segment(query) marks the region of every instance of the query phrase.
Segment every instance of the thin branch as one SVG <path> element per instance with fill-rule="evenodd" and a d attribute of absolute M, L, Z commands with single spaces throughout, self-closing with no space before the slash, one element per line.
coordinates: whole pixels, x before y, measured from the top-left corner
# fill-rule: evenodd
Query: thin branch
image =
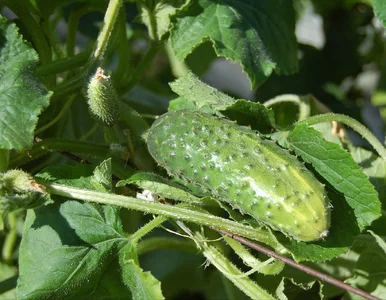
<path fill-rule="evenodd" d="M 353 293 L 370 300 L 381 300 L 381 299 L 368 293 L 364 291 L 349 285 L 321 272 L 315 270 L 309 267 L 302 264 L 296 262 L 289 258 L 283 256 L 279 254 L 256 243 L 242 237 L 220 229 L 212 228 L 215 231 L 228 236 L 251 248 L 263 253 L 269 256 L 277 259 L 282 261 L 287 264 L 322 281 L 326 282 L 335 286 L 339 288 Z"/>

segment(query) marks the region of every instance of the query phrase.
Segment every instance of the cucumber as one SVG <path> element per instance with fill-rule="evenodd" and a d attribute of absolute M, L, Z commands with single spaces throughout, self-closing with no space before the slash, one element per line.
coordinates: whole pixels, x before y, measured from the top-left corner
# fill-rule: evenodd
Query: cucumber
<path fill-rule="evenodd" d="M 104 70 L 99 67 L 94 75 L 90 80 L 87 87 L 87 92 L 88 104 L 91 115 L 100 123 L 105 126 L 109 126 L 110 127 L 117 123 L 119 116 L 119 102 L 117 93 L 115 88 L 111 80 L 110 76 L 105 75 Z"/>
<path fill-rule="evenodd" d="M 248 127 L 240 126 L 233 122 L 198 111 L 170 111 L 157 119 L 147 133 L 147 141 L 149 152 L 159 165 L 166 169 L 169 174 L 176 176 L 188 183 L 192 183 L 212 193 L 218 200 L 226 202 L 243 213 L 247 214 L 277 230 L 300 241 L 313 241 L 327 236 L 330 223 L 330 210 L 324 187 L 306 167 L 294 156 L 271 141 L 263 139 Z"/>

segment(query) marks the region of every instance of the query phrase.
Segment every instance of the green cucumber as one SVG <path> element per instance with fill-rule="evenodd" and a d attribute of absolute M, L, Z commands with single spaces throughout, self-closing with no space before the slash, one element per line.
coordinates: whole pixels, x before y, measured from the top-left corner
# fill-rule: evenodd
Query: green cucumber
<path fill-rule="evenodd" d="M 197 111 L 172 111 L 161 116 L 155 121 L 147 134 L 147 142 L 149 151 L 158 164 L 165 168 L 169 174 L 179 177 L 187 183 L 192 183 L 210 191 L 217 198 L 228 203 L 232 206 L 273 228 L 300 241 L 313 241 L 327 236 L 330 223 L 330 210 L 324 187 L 306 167 L 294 156 L 271 141 L 262 139 L 253 131 L 247 127 L 240 126 L 233 122 Z"/>
<path fill-rule="evenodd" d="M 112 126 L 118 122 L 119 116 L 119 102 L 117 93 L 115 88 L 111 80 L 110 76 L 105 75 L 104 70 L 99 67 L 94 75 L 90 80 L 87 87 L 87 92 L 88 104 L 91 115 L 99 122 L 103 125 L 108 126 Z"/>

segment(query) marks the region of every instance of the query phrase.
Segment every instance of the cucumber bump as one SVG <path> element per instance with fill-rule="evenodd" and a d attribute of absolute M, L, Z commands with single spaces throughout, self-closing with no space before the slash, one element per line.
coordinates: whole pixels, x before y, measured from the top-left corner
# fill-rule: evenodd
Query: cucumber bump
<path fill-rule="evenodd" d="M 323 185 L 314 176 L 297 158 L 271 141 L 262 139 L 253 131 L 247 127 L 237 125 L 236 123 L 197 111 L 172 111 L 161 116 L 154 122 L 147 135 L 147 142 L 149 151 L 153 158 L 172 175 L 177 176 L 186 182 L 195 184 L 212 193 L 214 197 L 226 202 L 243 213 L 249 215 L 273 228 L 300 241 L 313 241 L 327 236 L 330 223 L 330 210 Z"/>

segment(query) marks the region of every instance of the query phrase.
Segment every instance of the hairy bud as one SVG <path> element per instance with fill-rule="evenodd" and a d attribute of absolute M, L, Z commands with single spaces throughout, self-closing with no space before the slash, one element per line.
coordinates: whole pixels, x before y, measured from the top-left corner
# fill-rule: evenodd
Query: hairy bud
<path fill-rule="evenodd" d="M 88 84 L 87 91 L 88 103 L 91 114 L 100 122 L 104 125 L 109 126 L 113 126 L 117 121 L 119 117 L 119 109 L 118 96 L 114 86 L 111 80 L 110 76 L 105 75 L 103 69 L 99 67 L 94 75 L 91 79 Z"/>

